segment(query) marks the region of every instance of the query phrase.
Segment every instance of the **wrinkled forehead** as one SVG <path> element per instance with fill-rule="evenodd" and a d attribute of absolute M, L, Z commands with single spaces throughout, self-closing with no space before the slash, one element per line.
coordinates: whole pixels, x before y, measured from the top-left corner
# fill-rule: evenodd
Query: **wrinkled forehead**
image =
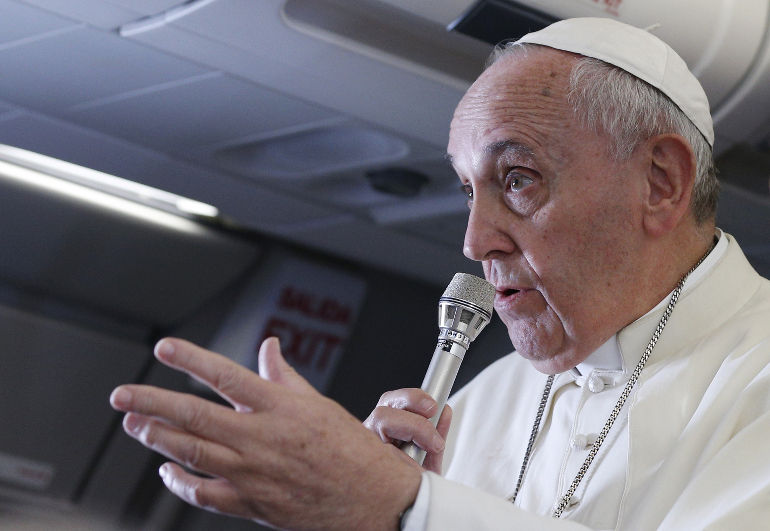
<path fill-rule="evenodd" d="M 576 58 L 574 54 L 545 48 L 531 51 L 525 55 L 505 57 L 494 64 L 481 75 L 464 96 L 456 109 L 450 130 L 449 154 L 454 157 L 456 152 L 462 147 L 469 148 L 468 144 L 482 139 L 487 142 L 508 140 L 504 135 L 516 132 L 532 137 L 531 141 L 537 143 L 543 140 L 540 136 L 545 132 L 571 125 L 574 113 L 567 100 L 570 74 Z M 502 138 L 494 139 L 496 133 Z"/>

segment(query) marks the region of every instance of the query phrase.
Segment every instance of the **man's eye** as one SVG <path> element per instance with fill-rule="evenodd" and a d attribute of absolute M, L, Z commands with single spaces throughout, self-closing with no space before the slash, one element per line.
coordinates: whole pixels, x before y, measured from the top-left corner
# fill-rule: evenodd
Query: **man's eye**
<path fill-rule="evenodd" d="M 461 186 L 461 189 L 462 193 L 466 195 L 469 201 L 473 200 L 473 189 L 471 185 L 470 184 L 466 184 Z"/>
<path fill-rule="evenodd" d="M 513 174 L 509 174 L 509 186 L 510 190 L 516 192 L 521 190 L 534 182 L 531 178 L 525 175 L 516 173 L 511 173 Z"/>

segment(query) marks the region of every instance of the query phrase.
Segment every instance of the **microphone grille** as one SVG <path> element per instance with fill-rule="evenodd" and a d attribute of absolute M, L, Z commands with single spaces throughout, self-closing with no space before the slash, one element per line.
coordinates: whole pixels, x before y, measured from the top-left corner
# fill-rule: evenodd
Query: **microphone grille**
<path fill-rule="evenodd" d="M 493 285 L 485 280 L 473 275 L 464 273 L 456 273 L 444 292 L 442 298 L 448 298 L 459 299 L 467 302 L 479 307 L 491 315 L 494 305 L 495 289 Z"/>

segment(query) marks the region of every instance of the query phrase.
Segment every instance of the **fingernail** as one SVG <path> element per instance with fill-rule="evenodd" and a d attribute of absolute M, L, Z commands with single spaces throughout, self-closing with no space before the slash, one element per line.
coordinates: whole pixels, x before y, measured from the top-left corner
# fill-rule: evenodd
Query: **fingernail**
<path fill-rule="evenodd" d="M 132 398 L 132 394 L 129 390 L 124 387 L 117 387 L 113 392 L 110 398 L 110 401 L 113 406 L 120 408 L 124 408 L 128 406 L 131 402 Z"/>
<path fill-rule="evenodd" d="M 138 417 L 131 414 L 127 414 L 124 418 L 123 424 L 125 429 L 131 433 L 135 433 L 139 430 L 140 426 L 140 421 Z"/>
<path fill-rule="evenodd" d="M 166 476 L 168 472 L 168 469 L 167 464 L 164 464 L 160 466 L 159 470 L 159 474 L 161 478 L 165 479 Z"/>
<path fill-rule="evenodd" d="M 436 451 L 440 451 L 444 449 L 445 445 L 445 441 L 442 437 L 437 434 L 437 435 L 434 436 L 433 441 L 433 445 L 436 450 Z"/>
<path fill-rule="evenodd" d="M 436 404 L 435 402 L 431 400 L 426 398 L 421 401 L 421 406 L 425 411 L 429 413 L 435 409 L 436 409 Z"/>
<path fill-rule="evenodd" d="M 164 339 L 159 341 L 156 345 L 155 352 L 156 356 L 163 358 L 168 358 L 173 355 L 175 351 L 175 346 L 170 340 Z"/>

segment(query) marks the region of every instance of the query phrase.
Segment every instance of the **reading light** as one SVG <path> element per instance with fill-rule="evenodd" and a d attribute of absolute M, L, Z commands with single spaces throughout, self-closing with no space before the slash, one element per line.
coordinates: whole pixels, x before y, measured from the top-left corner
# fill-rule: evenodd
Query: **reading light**
<path fill-rule="evenodd" d="M 101 172 L 21 149 L 0 144 L 0 177 L 10 179 L 93 204 L 114 210 L 130 216 L 178 230 L 189 232 L 200 232 L 200 226 L 189 218 L 193 216 L 216 218 L 219 214 L 219 210 L 210 205 Z"/>

